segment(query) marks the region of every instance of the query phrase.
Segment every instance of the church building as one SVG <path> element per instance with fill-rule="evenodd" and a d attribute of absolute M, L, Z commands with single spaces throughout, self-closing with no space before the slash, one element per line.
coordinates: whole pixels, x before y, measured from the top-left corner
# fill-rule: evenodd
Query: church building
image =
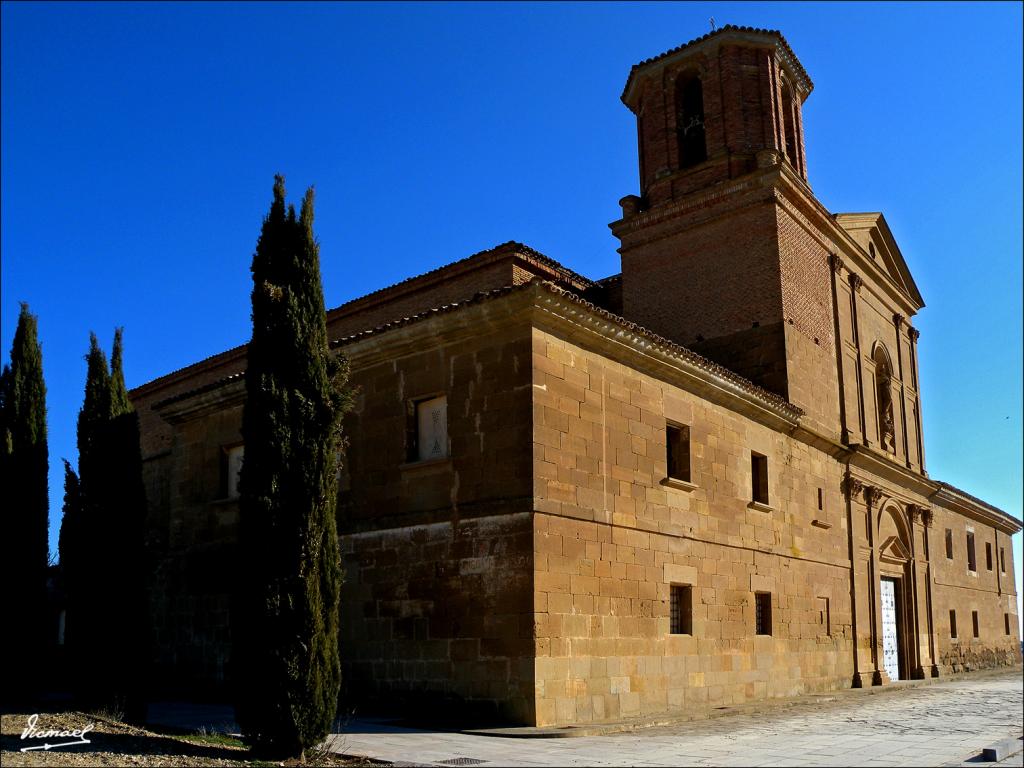
<path fill-rule="evenodd" d="M 882 213 L 831 213 L 808 185 L 802 106 L 814 84 L 778 31 L 728 26 L 633 66 L 620 98 L 637 119 L 640 189 L 621 199 L 622 216 L 609 227 L 620 243 L 621 273 L 599 279 L 587 277 L 522 244 L 510 242 L 363 296 L 327 312 L 332 348 L 349 359 L 359 395 L 345 426 L 349 441 L 341 483 L 338 524 L 345 569 L 340 641 L 345 707 L 486 712 L 511 722 L 544 726 L 706 710 L 761 699 L 1021 664 L 1011 538 L 1021 521 L 926 472 L 915 315 L 925 303 Z M 130 393 L 140 414 L 153 553 L 153 659 L 167 687 L 216 693 L 230 677 L 230 617 L 245 361 L 244 345 L 164 376 Z"/>

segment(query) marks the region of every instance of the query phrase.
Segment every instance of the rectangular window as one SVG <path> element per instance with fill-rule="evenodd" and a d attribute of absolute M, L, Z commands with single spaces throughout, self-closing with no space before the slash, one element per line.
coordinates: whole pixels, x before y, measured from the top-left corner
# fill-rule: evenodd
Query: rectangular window
<path fill-rule="evenodd" d="M 670 634 L 692 635 L 692 587 L 688 585 L 677 585 L 673 584 L 670 588 Z"/>
<path fill-rule="evenodd" d="M 986 552 L 986 564 L 987 570 L 991 571 L 993 568 L 993 554 L 992 547 L 991 543 L 986 542 L 985 546 Z"/>
<path fill-rule="evenodd" d="M 239 497 L 239 479 L 241 467 L 244 459 L 244 445 L 238 445 L 223 449 L 223 483 L 222 488 L 224 498 L 235 499 Z"/>
<path fill-rule="evenodd" d="M 1005 551 L 1005 547 L 1000 547 L 1000 568 L 1001 572 L 1005 574 L 1006 572 Z"/>
<path fill-rule="evenodd" d="M 975 543 L 975 536 L 973 532 L 969 531 L 967 533 L 967 551 L 968 567 L 969 571 L 976 572 L 977 570 Z"/>
<path fill-rule="evenodd" d="M 761 635 L 772 635 L 772 614 L 771 593 L 755 593 L 755 614 L 756 634 Z"/>
<path fill-rule="evenodd" d="M 823 512 L 823 489 L 818 487 L 817 492 L 818 510 Z"/>
<path fill-rule="evenodd" d="M 979 638 L 979 618 L 978 611 L 972 611 L 973 637 L 975 638 Z"/>
<path fill-rule="evenodd" d="M 948 527 L 945 531 L 945 538 L 946 558 L 952 560 L 954 557 L 953 532 Z"/>
<path fill-rule="evenodd" d="M 1006 636 L 1010 636 L 1011 632 L 1010 627 L 1010 613 L 1004 613 L 1004 628 Z"/>
<path fill-rule="evenodd" d="M 409 462 L 424 461 L 447 458 L 450 454 L 447 427 L 447 409 L 446 396 L 441 396 L 411 402 L 409 436 L 407 443 Z"/>
<path fill-rule="evenodd" d="M 667 469 L 668 477 L 686 482 L 691 482 L 690 457 L 690 426 L 669 424 L 666 427 L 667 459 Z"/>
<path fill-rule="evenodd" d="M 950 635 L 951 639 L 957 639 L 957 629 L 956 614 L 955 610 L 950 609 L 949 613 Z"/>
<path fill-rule="evenodd" d="M 768 460 L 766 456 L 751 451 L 752 501 L 766 505 L 769 503 L 768 489 Z"/>

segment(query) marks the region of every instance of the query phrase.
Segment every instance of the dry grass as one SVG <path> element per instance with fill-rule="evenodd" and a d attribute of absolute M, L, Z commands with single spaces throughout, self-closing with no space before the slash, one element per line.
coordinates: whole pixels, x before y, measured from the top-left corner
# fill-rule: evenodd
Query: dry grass
<path fill-rule="evenodd" d="M 348 768 L 367 764 L 347 759 L 321 748 L 311 750 L 304 761 L 267 762 L 252 757 L 249 751 L 238 739 L 220 733 L 199 733 L 188 735 L 161 733 L 126 724 L 106 714 L 64 711 L 41 713 L 37 725 L 40 730 L 75 730 L 92 724 L 94 728 L 85 736 L 92 743 L 48 750 L 21 751 L 23 747 L 74 741 L 74 738 L 22 739 L 21 735 L 30 713 L 7 713 L 0 716 L 0 763 L 6 768 L 10 766 L 140 766 L 318 766 L 344 766 Z"/>

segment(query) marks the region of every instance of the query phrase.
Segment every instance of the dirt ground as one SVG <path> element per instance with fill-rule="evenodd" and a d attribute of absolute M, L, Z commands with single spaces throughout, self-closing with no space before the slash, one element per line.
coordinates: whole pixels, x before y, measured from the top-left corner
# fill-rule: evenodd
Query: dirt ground
<path fill-rule="evenodd" d="M 236 739 L 219 734 L 201 734 L 183 735 L 160 733 L 119 722 L 97 714 L 72 711 L 40 713 L 35 726 L 40 730 L 71 731 L 93 725 L 92 729 L 83 736 L 92 743 L 49 749 L 38 749 L 22 752 L 22 748 L 76 741 L 76 737 L 21 738 L 31 713 L 5 713 L 0 716 L 0 762 L 5 768 L 17 766 L 181 766 L 341 766 L 352 768 L 360 764 L 327 752 L 315 752 L 302 761 L 269 762 L 253 758 L 246 747 Z"/>

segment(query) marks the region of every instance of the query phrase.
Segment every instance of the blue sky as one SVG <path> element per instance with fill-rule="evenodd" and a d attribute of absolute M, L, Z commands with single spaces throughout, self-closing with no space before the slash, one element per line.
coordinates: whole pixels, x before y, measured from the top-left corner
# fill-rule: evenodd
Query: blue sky
<path fill-rule="evenodd" d="M 1022 4 L 722 3 L 584 4 L 85 4 L 3 3 L 2 10 L 1 342 L 7 356 L 21 299 L 38 314 L 48 388 L 51 465 L 51 538 L 55 546 L 62 489 L 61 457 L 75 458 L 75 419 L 82 400 L 88 332 L 95 329 L 108 349 L 115 325 L 125 325 L 126 374 L 131 387 L 248 339 L 250 260 L 276 171 L 286 174 L 291 199 L 315 183 L 325 294 L 330 306 L 509 239 L 521 240 L 592 278 L 618 272 L 617 244 L 605 225 L 619 216 L 618 198 L 637 191 L 635 123 L 618 99 L 630 65 L 709 31 L 709 21 L 781 29 L 816 84 L 804 110 L 809 182 L 830 211 L 883 210 L 928 304 L 918 317 L 927 463 L 931 473 L 1022 517 Z M 1019 593 L 1022 562 L 1019 535 L 1015 541 Z"/>

